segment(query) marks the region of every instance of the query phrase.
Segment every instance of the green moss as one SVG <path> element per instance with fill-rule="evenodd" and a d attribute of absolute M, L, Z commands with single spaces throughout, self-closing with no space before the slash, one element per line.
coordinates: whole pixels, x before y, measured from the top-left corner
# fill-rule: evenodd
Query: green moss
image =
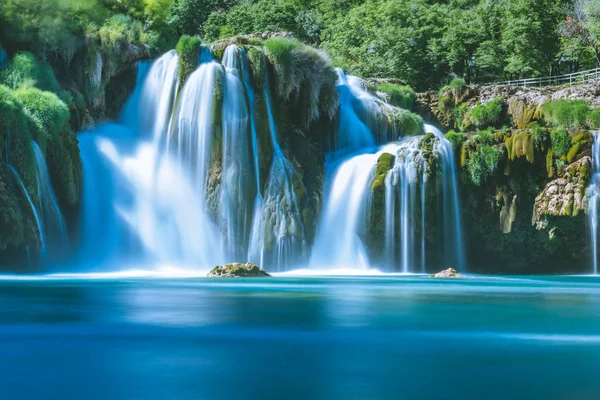
<path fill-rule="evenodd" d="M 303 44 L 297 40 L 279 37 L 274 37 L 264 42 L 268 58 L 275 72 L 274 85 L 278 99 L 290 109 L 294 110 L 294 116 L 297 122 L 304 126 L 308 126 L 322 116 L 332 119 L 338 111 L 338 100 L 336 87 L 337 75 L 325 53 Z"/>
<path fill-rule="evenodd" d="M 377 162 L 375 176 L 371 189 L 374 191 L 384 190 L 385 186 L 385 179 L 388 173 L 393 167 L 395 160 L 395 155 L 388 153 L 383 153 L 379 158 Z"/>
<path fill-rule="evenodd" d="M 573 162 L 578 153 L 580 148 L 580 144 L 578 143 L 574 143 L 572 147 L 569 150 L 567 154 L 567 161 L 569 164 Z"/>
<path fill-rule="evenodd" d="M 542 106 L 543 117 L 546 123 L 554 126 L 563 127 L 569 129 L 573 129 L 585 127 L 588 115 L 590 111 L 588 104 L 585 100 L 571 100 L 559 99 L 547 103 Z"/>
<path fill-rule="evenodd" d="M 405 85 L 401 85 L 390 83 L 384 83 L 377 85 L 376 90 L 380 92 L 385 93 L 388 103 L 393 105 L 399 107 L 409 110 L 411 110 L 413 106 L 415 98 L 415 94 L 413 90 L 410 86 Z"/>
<path fill-rule="evenodd" d="M 507 147 L 508 155 L 510 160 L 514 160 L 515 158 L 526 157 L 527 161 L 533 164 L 535 160 L 535 153 L 534 136 L 530 130 L 522 130 L 515 133 L 505 141 Z"/>
<path fill-rule="evenodd" d="M 463 129 L 473 126 L 481 129 L 497 125 L 502 120 L 504 109 L 504 103 L 502 97 L 497 97 L 486 103 L 480 104 L 472 108 L 463 108 L 459 114 L 457 114 L 457 121 Z"/>
<path fill-rule="evenodd" d="M 178 73 L 180 85 L 183 85 L 188 77 L 197 67 L 201 43 L 201 39 L 195 36 L 183 35 L 180 38 L 176 46 L 176 50 L 179 57 Z"/>
<path fill-rule="evenodd" d="M 554 129 L 552 129 L 550 133 L 551 145 L 554 156 L 559 157 L 566 155 L 569 150 L 571 146 L 571 138 L 569 134 L 565 128 L 561 127 Z"/>
<path fill-rule="evenodd" d="M 250 47 L 247 54 L 248 58 L 249 65 L 253 79 L 255 85 L 257 89 L 262 89 L 263 85 L 266 63 L 265 56 L 261 49 L 256 47 Z"/>
<path fill-rule="evenodd" d="M 552 149 L 550 149 L 547 154 L 546 157 L 546 168 L 549 179 L 550 178 L 554 177 L 555 173 L 554 167 L 553 154 Z"/>

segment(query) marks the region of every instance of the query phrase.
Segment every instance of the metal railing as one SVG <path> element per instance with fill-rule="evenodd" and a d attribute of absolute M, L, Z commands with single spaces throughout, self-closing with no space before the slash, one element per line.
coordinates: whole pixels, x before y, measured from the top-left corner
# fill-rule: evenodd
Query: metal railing
<path fill-rule="evenodd" d="M 600 82 L 600 68 L 590 70 L 582 71 L 575 73 L 555 76 L 505 81 L 485 84 L 481 86 L 488 86 L 492 85 L 503 86 L 528 87 L 555 86 L 567 85 L 569 86 L 578 85 L 595 82 Z"/>

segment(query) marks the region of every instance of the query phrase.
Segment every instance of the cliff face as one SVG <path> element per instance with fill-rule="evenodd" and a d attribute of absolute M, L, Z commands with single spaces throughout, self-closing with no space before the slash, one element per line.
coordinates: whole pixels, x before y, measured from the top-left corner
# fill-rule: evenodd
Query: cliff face
<path fill-rule="evenodd" d="M 469 264 L 473 271 L 485 273 L 495 272 L 510 273 L 554 273 L 589 272 L 591 263 L 586 190 L 592 175 L 591 157 L 593 140 L 590 130 L 598 128 L 594 108 L 599 106 L 600 85 L 561 88 L 465 87 L 417 94 L 415 108 L 425 119 L 438 124 L 449 132 L 445 135 L 453 144 L 460 169 L 460 187 L 462 203 L 466 247 Z"/>

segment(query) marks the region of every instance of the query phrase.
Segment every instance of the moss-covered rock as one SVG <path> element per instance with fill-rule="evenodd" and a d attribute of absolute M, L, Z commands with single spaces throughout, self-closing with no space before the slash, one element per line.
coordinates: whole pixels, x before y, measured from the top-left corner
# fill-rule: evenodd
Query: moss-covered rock
<path fill-rule="evenodd" d="M 176 50 L 179 57 L 178 72 L 179 82 L 182 87 L 189 76 L 197 67 L 201 44 L 201 39 L 195 36 L 183 35 L 179 40 L 176 46 Z"/>
<path fill-rule="evenodd" d="M 548 183 L 535 199 L 534 210 L 532 220 L 537 229 L 544 229 L 544 217 L 551 216 L 557 216 L 576 217 L 583 211 L 587 210 L 588 199 L 585 195 L 591 169 L 591 158 L 586 156 L 574 163 L 566 167 L 562 176 Z"/>
<path fill-rule="evenodd" d="M 247 278 L 271 277 L 265 270 L 252 263 L 232 263 L 221 266 L 217 266 L 210 271 L 207 276 L 210 277 L 215 277 L 234 278 L 238 277 Z"/>
<path fill-rule="evenodd" d="M 374 179 L 372 185 L 371 190 L 376 191 L 381 191 L 385 189 L 385 179 L 389 171 L 393 168 L 396 156 L 392 154 L 388 153 L 382 153 L 377 162 Z"/>

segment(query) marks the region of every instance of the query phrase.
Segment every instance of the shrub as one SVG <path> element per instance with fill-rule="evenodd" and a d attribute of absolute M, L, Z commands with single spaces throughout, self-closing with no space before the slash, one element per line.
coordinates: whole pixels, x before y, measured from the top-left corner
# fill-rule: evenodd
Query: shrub
<path fill-rule="evenodd" d="M 68 107 L 58 96 L 52 93 L 33 88 L 23 88 L 14 93 L 21 101 L 28 116 L 33 123 L 34 138 L 43 150 L 45 149 L 47 140 L 51 140 L 62 131 L 68 128 L 68 124 L 70 116 Z"/>
<path fill-rule="evenodd" d="M 538 123 L 531 125 L 530 129 L 533 136 L 535 146 L 538 150 L 542 151 L 545 149 L 548 142 L 550 138 L 547 130 L 542 128 Z"/>
<path fill-rule="evenodd" d="M 478 105 L 472 109 L 472 116 L 475 127 L 476 126 L 479 128 L 483 128 L 494 125 L 501 121 L 504 105 L 503 99 L 500 97 L 495 97 L 494 99 L 486 103 Z"/>
<path fill-rule="evenodd" d="M 589 107 L 586 101 L 582 100 L 567 100 L 562 99 L 558 100 L 555 100 L 545 104 L 542 107 L 543 116 L 546 123 L 555 126 L 561 126 L 570 129 L 575 129 L 584 127 L 586 125 L 587 117 L 590 111 Z"/>
<path fill-rule="evenodd" d="M 450 142 L 454 150 L 458 149 L 464 143 L 466 139 L 464 134 L 461 132 L 457 132 L 453 130 L 451 130 L 445 134 L 445 138 Z"/>
<path fill-rule="evenodd" d="M 37 60 L 33 54 L 26 52 L 16 54 L 6 67 L 0 70 L 0 83 L 14 89 L 24 86 L 30 86 L 57 93 L 59 90 L 59 85 L 52 69 L 47 63 Z"/>
<path fill-rule="evenodd" d="M 569 150 L 571 146 L 571 138 L 569 134 L 565 128 L 560 127 L 552 130 L 550 136 L 552 149 L 554 156 L 559 157 L 566 155 Z"/>
<path fill-rule="evenodd" d="M 392 105 L 406 109 L 411 110 L 414 104 L 415 96 L 413 89 L 409 86 L 405 86 L 391 83 L 382 83 L 377 86 L 377 91 L 385 93 L 387 97 L 387 101 Z"/>
<path fill-rule="evenodd" d="M 587 116 L 587 121 L 586 119 L 587 124 L 590 129 L 596 130 L 600 129 L 600 109 L 597 109 L 590 111 Z"/>
<path fill-rule="evenodd" d="M 336 87 L 337 75 L 325 53 L 303 44 L 297 40 L 278 37 L 273 37 L 265 42 L 266 53 L 275 71 L 275 85 L 277 97 L 289 106 L 297 109 L 299 122 L 306 126 L 323 115 L 329 118 L 334 118 L 338 108 L 338 99 Z"/>
<path fill-rule="evenodd" d="M 401 136 L 406 136 L 418 134 L 422 134 L 424 129 L 424 122 L 422 117 L 405 109 L 400 108 L 396 108 L 388 114 L 390 119 L 390 123 L 396 128 L 396 132 Z"/>
<path fill-rule="evenodd" d="M 180 38 L 176 46 L 176 50 L 179 57 L 178 73 L 180 85 L 183 85 L 191 73 L 195 70 L 198 65 L 198 59 L 201 43 L 200 37 L 184 35 L 180 37 Z"/>
<path fill-rule="evenodd" d="M 467 85 L 464 79 L 460 78 L 456 78 L 451 81 L 447 87 L 447 91 L 453 96 L 455 104 L 458 104 L 466 90 Z"/>
<path fill-rule="evenodd" d="M 493 146 L 485 144 L 480 144 L 475 151 L 471 151 L 469 154 L 469 158 L 466 162 L 466 166 L 471 182 L 477 186 L 479 186 L 491 176 L 494 174 L 497 169 L 501 156 L 501 150 Z"/>

